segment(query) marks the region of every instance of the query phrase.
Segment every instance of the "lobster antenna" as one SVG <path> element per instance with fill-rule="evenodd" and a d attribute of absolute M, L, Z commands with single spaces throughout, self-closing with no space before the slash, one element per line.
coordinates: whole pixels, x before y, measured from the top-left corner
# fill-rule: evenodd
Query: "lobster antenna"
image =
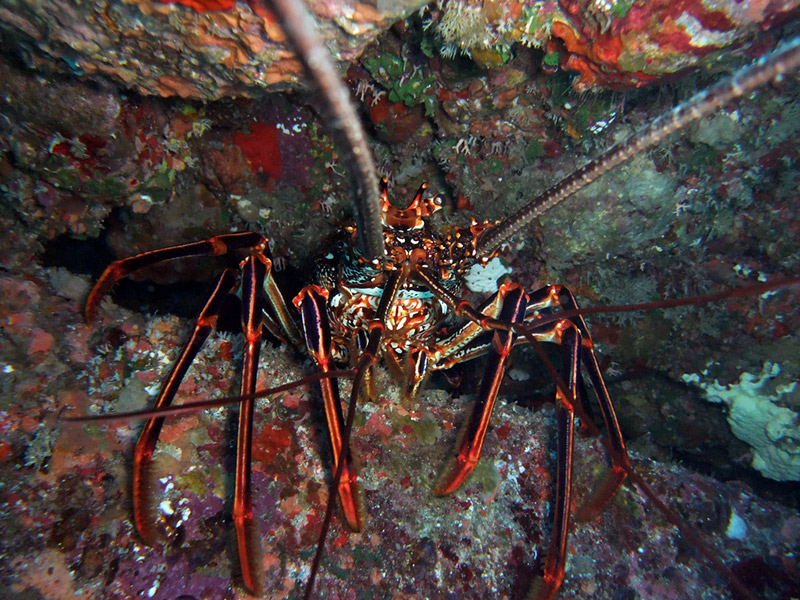
<path fill-rule="evenodd" d="M 477 256 L 486 256 L 498 248 L 533 220 L 629 159 L 655 146 L 668 136 L 695 121 L 704 118 L 732 100 L 748 94 L 771 80 L 780 80 L 783 75 L 800 68 L 800 37 L 795 37 L 753 63 L 740 69 L 736 73 L 704 91 L 697 93 L 685 102 L 659 117 L 650 124 L 609 149 L 541 194 L 495 226 L 486 230 L 479 238 L 477 244 Z"/>
<path fill-rule="evenodd" d="M 284 31 L 304 66 L 311 81 L 315 83 L 320 92 L 319 99 L 326 114 L 331 115 L 330 130 L 338 148 L 343 152 L 343 162 L 347 165 L 350 176 L 358 239 L 358 249 L 367 260 L 383 258 L 385 254 L 382 225 L 379 180 L 372 152 L 366 140 L 366 134 L 350 96 L 332 59 L 316 30 L 316 25 L 302 0 L 272 0 L 271 4 L 281 20 Z"/>
<path fill-rule="evenodd" d="M 248 401 L 262 398 L 330 378 L 353 378 L 357 372 L 349 368 L 348 370 L 332 370 L 325 372 L 319 372 L 292 382 L 271 388 L 261 389 L 252 393 L 235 396 L 229 396 L 207 400 L 185 402 L 179 405 L 125 412 L 108 413 L 91 415 L 81 415 L 63 418 L 64 422 L 84 423 L 97 422 L 101 423 L 128 422 L 139 420 L 157 418 L 180 418 L 198 413 L 205 410 L 238 404 Z"/>

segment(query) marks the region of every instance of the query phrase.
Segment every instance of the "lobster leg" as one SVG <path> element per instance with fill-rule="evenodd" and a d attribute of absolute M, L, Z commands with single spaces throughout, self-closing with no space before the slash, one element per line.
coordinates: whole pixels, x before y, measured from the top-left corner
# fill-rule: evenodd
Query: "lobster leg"
<path fill-rule="evenodd" d="M 193 334 L 170 371 L 154 404 L 155 409 L 170 406 L 181 383 L 193 360 L 216 325 L 218 314 L 225 296 L 232 290 L 236 277 L 231 269 L 226 269 L 220 276 L 208 301 L 198 316 Z M 150 467 L 154 450 L 165 418 L 147 419 L 137 442 L 134 453 L 133 476 L 133 506 L 134 520 L 138 531 L 146 543 L 152 544 L 159 538 L 154 526 L 156 522 L 154 506 L 151 499 L 152 483 L 150 476 Z"/>
<path fill-rule="evenodd" d="M 581 351 L 581 333 L 576 325 L 568 321 L 563 321 L 556 324 L 555 329 L 556 333 L 561 333 L 560 338 L 562 358 L 561 363 L 561 379 L 566 385 L 566 390 L 558 386 L 556 392 L 557 449 L 556 497 L 554 507 L 554 525 L 543 574 L 535 580 L 528 597 L 533 600 L 551 600 L 563 582 L 567 553 L 571 499 L 572 461 L 574 418 L 575 407 L 577 404 L 577 385 L 579 358 Z"/>
<path fill-rule="evenodd" d="M 430 358 L 430 370 L 446 370 L 458 364 L 486 355 L 492 343 L 491 337 L 485 341 L 476 341 L 482 334 L 486 334 L 487 330 L 478 320 L 470 320 L 451 336 L 438 342 Z M 531 294 L 525 314 L 525 322 L 530 321 L 537 317 L 541 311 L 551 308 L 557 300 L 557 293 L 549 288 L 543 288 Z M 502 303 L 498 294 L 494 294 L 488 301 L 476 309 L 475 314 L 491 319 L 498 320 Z M 516 337 L 515 345 L 529 342 L 523 337 Z"/>
<path fill-rule="evenodd" d="M 294 319 L 290 314 L 285 300 L 271 272 L 272 261 L 268 259 L 268 267 L 266 277 L 263 284 L 263 288 L 266 295 L 266 299 L 273 312 L 275 319 L 285 336 L 294 347 L 298 348 L 302 348 L 302 342 L 297 328 Z M 274 328 L 269 327 L 271 331 Z"/>
<path fill-rule="evenodd" d="M 583 318 L 578 314 L 562 321 L 577 327 L 581 338 L 581 358 L 591 380 L 603 417 L 607 433 L 612 466 L 604 481 L 579 511 L 578 520 L 587 520 L 599 513 L 618 491 L 631 467 L 622 435 L 614 409 L 593 350 L 593 343 Z M 436 295 L 471 321 L 442 344 L 445 351 L 439 352 L 439 360 L 448 366 L 474 358 L 488 351 L 488 344 L 455 343 L 462 332 L 471 332 L 479 325 L 483 330 L 499 325 L 509 326 L 495 312 L 495 299 L 478 311 L 465 303 L 460 303 L 423 271 L 419 273 Z M 535 329 L 536 319 L 551 313 L 555 307 L 572 314 L 579 309 L 574 297 L 566 287 L 557 285 L 542 288 L 532 293 L 525 314 L 525 323 L 534 327 L 527 329 L 525 339 L 518 339 L 516 343 L 543 341 L 559 343 L 559 324 L 547 323 L 543 328 Z M 575 409 L 584 421 L 588 421 L 588 417 L 580 404 L 576 404 Z M 476 334 L 469 337 L 462 335 L 466 342 L 474 341 Z M 441 368 L 437 363 L 431 368 Z"/>
<path fill-rule="evenodd" d="M 415 398 L 433 370 L 445 370 L 461 362 L 484 355 L 488 348 L 488 344 L 477 346 L 473 343 L 476 338 L 487 332 L 476 322 L 468 321 L 450 336 L 436 343 L 432 348 L 422 347 L 413 349 L 406 358 L 406 364 L 397 368 L 405 377 L 405 393 L 408 398 Z M 503 299 L 499 294 L 495 294 L 480 307 L 480 311 L 485 315 L 495 318 L 499 316 L 502 306 Z M 392 353 L 388 353 L 386 357 L 387 362 L 397 360 Z"/>
<path fill-rule="evenodd" d="M 355 532 L 362 531 L 365 523 L 365 514 L 363 490 L 359 482 L 349 446 L 343 451 L 343 440 L 344 420 L 337 379 L 325 378 L 320 383 L 325 411 L 333 460 L 333 469 L 335 473 L 340 461 L 344 462 L 337 489 L 341 507 L 348 526 Z M 312 285 L 303 288 L 294 301 L 300 312 L 307 347 L 321 371 L 328 372 L 331 366 L 331 335 L 327 312 L 328 291 L 318 286 Z"/>
<path fill-rule="evenodd" d="M 113 288 L 117 282 L 139 269 L 161 262 L 183 258 L 205 256 L 220 256 L 239 251 L 243 251 L 249 254 L 263 254 L 267 252 L 267 239 L 259 234 L 250 232 L 219 235 L 202 241 L 155 250 L 112 262 L 105 270 L 91 291 L 87 300 L 85 312 L 87 321 L 91 321 L 101 301 Z"/>
<path fill-rule="evenodd" d="M 239 415 L 233 515 L 237 536 L 237 544 L 244 585 L 259 596 L 263 587 L 261 579 L 259 536 L 257 527 L 253 520 L 251 481 L 251 467 L 254 405 L 256 399 L 250 398 L 241 403 Z M 269 259 L 259 253 L 245 258 L 242 267 L 241 314 L 242 328 L 245 340 L 241 387 L 241 395 L 251 395 L 256 388 L 258 362 L 262 338 L 262 308 L 260 304 L 260 294 L 271 265 Z"/>
<path fill-rule="evenodd" d="M 513 332 L 524 332 L 526 338 L 532 345 L 544 341 L 560 344 L 562 349 L 561 374 L 554 373 L 559 381 L 556 393 L 556 412 L 558 432 L 557 464 L 557 487 L 554 517 L 554 528 L 543 575 L 536 579 L 529 595 L 531 600 L 551 600 L 563 582 L 565 567 L 571 503 L 572 455 L 574 418 L 576 410 L 583 419 L 587 418 L 578 400 L 579 364 L 582 359 L 594 387 L 609 436 L 612 471 L 579 516 L 587 519 L 603 508 L 623 483 L 629 468 L 627 454 L 613 407 L 593 352 L 591 339 L 582 317 L 563 319 L 535 328 L 535 321 L 556 306 L 569 311 L 578 309 L 572 293 L 562 286 L 553 286 L 539 290 L 532 295 L 528 304 L 521 307 L 521 314 L 509 315 L 504 301 L 502 311 L 496 317 L 474 309 L 467 303 L 459 302 L 421 268 L 418 273 L 435 294 L 462 315 L 486 329 L 495 329 L 492 344 L 487 348 L 488 359 L 476 406 L 459 438 L 457 454 L 445 470 L 434 489 L 435 494 L 446 494 L 455 490 L 465 480 L 477 462 L 506 358 L 515 342 Z M 452 361 L 459 362 L 474 357 L 481 346 L 469 345 L 450 356 Z M 517 326 L 523 320 L 528 327 Z M 498 339 L 505 343 L 498 347 Z"/>
<path fill-rule="evenodd" d="M 580 509 L 577 516 L 578 520 L 587 520 L 597 515 L 614 496 L 623 483 L 630 469 L 630 465 L 625 445 L 616 414 L 593 350 L 593 342 L 583 319 L 578 313 L 555 323 L 549 323 L 544 326 L 552 332 L 539 331 L 534 327 L 528 330 L 525 336 L 532 345 L 535 340 L 562 343 L 551 334 L 569 324 L 577 329 L 580 334 L 580 359 L 589 376 L 606 428 L 611 467 L 602 483 Z M 565 286 L 553 285 L 539 290 L 533 293 L 526 319 L 526 324 L 534 325 L 537 316 L 546 316 L 548 311 L 557 316 L 551 309 L 557 307 L 566 312 L 573 313 L 580 309 L 572 294 Z M 591 419 L 580 402 L 574 405 L 574 409 L 584 423 L 589 423 Z M 535 313 L 530 310 L 531 305 L 536 306 Z"/>
<path fill-rule="evenodd" d="M 626 448 L 614 408 L 594 353 L 592 341 L 583 318 L 579 315 L 570 319 L 581 333 L 581 359 L 591 381 L 604 421 L 612 465 L 603 482 L 579 510 L 576 519 L 583 521 L 590 519 L 599 513 L 614 496 L 622 485 L 630 468 L 630 464 Z M 573 294 L 564 286 L 552 286 L 557 293 L 558 303 L 564 311 L 579 310 Z M 582 420 L 588 422 L 588 416 L 584 414 L 579 403 L 575 405 L 576 411 Z"/>
<path fill-rule="evenodd" d="M 516 335 L 510 331 L 496 330 L 493 335 L 492 342 L 487 354 L 486 365 L 476 403 L 468 419 L 460 432 L 455 456 L 449 461 L 434 487 L 434 493 L 438 495 L 447 495 L 456 490 L 470 474 L 478 462 L 486 432 L 488 427 L 500 384 L 504 374 L 509 354 L 514 344 Z M 497 294 L 503 304 L 498 318 L 503 321 L 513 323 L 521 323 L 524 318 L 528 300 L 523 288 L 516 284 L 504 284 Z"/>
<path fill-rule="evenodd" d="M 397 297 L 399 291 L 407 280 L 411 267 L 406 263 L 403 269 L 391 273 L 385 286 L 373 321 L 368 324 L 367 338 L 363 351 L 357 361 L 351 396 L 341 437 L 342 446 L 349 449 L 349 442 L 355 416 L 357 401 L 362 391 L 368 370 L 374 365 L 377 360 L 388 314 Z M 304 598 L 310 600 L 313 593 L 315 580 L 319 569 L 332 517 L 335 496 L 331 495 L 328 500 L 317 549 L 313 560 Z M 340 461 L 334 471 L 334 487 L 338 488 L 344 474 L 345 461 Z M 321 296 L 326 297 L 325 291 L 320 289 Z M 322 331 L 328 330 L 326 325 Z M 308 286 L 312 289 L 316 286 Z"/>

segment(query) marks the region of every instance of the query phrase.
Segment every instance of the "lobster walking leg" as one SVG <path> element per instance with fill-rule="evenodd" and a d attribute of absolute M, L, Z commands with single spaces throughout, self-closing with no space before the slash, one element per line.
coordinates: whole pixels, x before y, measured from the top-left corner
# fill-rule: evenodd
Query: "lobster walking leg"
<path fill-rule="evenodd" d="M 487 355 L 486 364 L 476 403 L 460 434 L 455 457 L 449 461 L 432 491 L 438 495 L 447 495 L 456 490 L 470 474 L 479 460 L 483 443 L 510 352 L 514 344 L 516 335 L 510 331 L 496 330 L 493 335 L 492 343 Z M 516 284 L 504 284 L 498 293 L 503 303 L 498 319 L 513 323 L 520 323 L 524 319 L 528 298 L 522 287 Z"/>
<path fill-rule="evenodd" d="M 399 291 L 407 280 L 410 272 L 410 267 L 407 263 L 401 270 L 394 271 L 388 278 L 375 315 L 375 319 L 368 324 L 367 341 L 363 351 L 358 360 L 346 417 L 341 436 L 341 443 L 343 448 L 348 448 L 355 415 L 356 404 L 365 382 L 367 372 L 376 363 L 384 331 L 388 313 L 396 298 Z M 313 560 L 304 598 L 308 600 L 312 597 L 316 577 L 318 573 L 333 512 L 333 494 L 328 501 L 316 553 Z M 344 475 L 345 461 L 339 461 L 334 470 L 333 486 L 337 490 Z"/>
<path fill-rule="evenodd" d="M 101 301 L 113 288 L 117 282 L 138 270 L 157 263 L 183 258 L 226 255 L 240 250 L 248 254 L 256 253 L 261 254 L 267 252 L 267 239 L 258 233 L 246 232 L 220 235 L 201 241 L 146 252 L 111 263 L 104 271 L 90 293 L 86 303 L 85 313 L 87 322 L 92 320 Z"/>
<path fill-rule="evenodd" d="M 552 286 L 533 293 L 534 300 L 549 299 L 544 302 L 548 306 L 559 306 L 564 310 L 556 315 L 558 320 L 549 323 L 555 332 L 565 325 L 579 334 L 575 348 L 579 350 L 580 358 L 591 379 L 605 422 L 607 438 L 601 439 L 612 460 L 612 468 L 603 483 L 579 511 L 576 518 L 582 520 L 591 518 L 601 511 L 615 494 L 626 478 L 630 478 L 636 486 L 658 509 L 706 558 L 729 582 L 742 598 L 753 599 L 753 595 L 691 528 L 667 508 L 631 467 L 622 436 L 610 398 L 595 357 L 591 340 L 574 298 L 567 288 L 560 286 Z M 559 528 L 566 533 L 568 522 L 560 519 L 557 513 L 555 521 L 556 526 L 543 576 L 536 580 L 529 596 L 530 600 L 549 600 L 555 596 L 563 580 L 563 563 L 566 546 L 566 538 L 563 546 L 557 545 L 560 539 Z M 557 384 L 558 394 L 561 398 L 572 398 L 572 408 L 595 435 L 600 436 L 600 432 L 575 399 L 580 390 L 571 379 L 571 373 L 557 373 L 541 350 L 538 340 L 567 344 L 566 335 L 558 339 L 544 337 L 542 331 L 524 325 L 514 327 L 539 352 Z M 562 421 L 559 421 L 559 479 L 558 490 L 569 489 L 559 482 L 572 476 L 570 472 L 563 473 L 563 469 L 570 460 L 561 460 L 562 456 L 566 457 L 561 434 Z M 575 363 L 574 373 L 577 377 L 577 358 L 571 358 L 569 364 Z M 558 501 L 556 508 L 563 507 L 565 503 Z"/>
<path fill-rule="evenodd" d="M 225 297 L 232 289 L 236 279 L 232 270 L 226 269 L 220 276 L 208 301 L 198 316 L 193 334 L 182 350 L 179 357 L 172 367 L 153 405 L 157 409 L 170 406 L 181 383 L 192 362 L 215 327 L 219 311 Z M 156 522 L 154 506 L 151 500 L 152 483 L 150 477 L 150 467 L 154 450 L 165 418 L 153 418 L 147 419 L 137 442 L 134 453 L 133 476 L 133 510 L 136 527 L 146 543 L 153 544 L 159 537 L 154 528 Z"/>
<path fill-rule="evenodd" d="M 344 461 L 341 477 L 337 485 L 337 491 L 346 522 L 353 531 L 361 531 L 365 523 L 364 495 L 353 462 L 352 454 L 349 448 L 343 449 L 342 439 L 344 427 L 344 420 L 337 379 L 325 378 L 320 383 L 328 428 L 333 460 L 333 469 L 335 473 L 340 461 Z M 307 347 L 321 371 L 328 372 L 332 364 L 331 353 L 331 333 L 326 310 L 328 291 L 315 285 L 304 287 L 294 301 L 300 312 Z"/>
<path fill-rule="evenodd" d="M 246 395 L 255 392 L 259 355 L 264 325 L 294 343 L 299 343 L 299 335 L 280 292 L 271 275 L 271 261 L 268 256 L 267 239 L 259 234 L 247 232 L 220 235 L 201 241 L 148 252 L 114 262 L 106 269 L 90 294 L 86 306 L 87 320 L 91 320 L 102 299 L 119 280 L 142 268 L 165 261 L 200 256 L 226 256 L 235 261 L 242 274 L 242 325 L 245 341 L 241 394 Z M 253 520 L 250 481 L 250 467 L 252 448 L 254 399 L 242 401 L 239 421 L 233 516 L 237 533 L 237 542 L 243 579 L 249 589 L 258 593 L 261 589 L 258 541 Z M 213 330 L 224 298 L 232 291 L 236 281 L 235 270 L 229 267 L 219 278 L 211 296 L 197 319 L 194 333 L 171 370 L 154 405 L 155 410 L 170 406 L 187 371 L 205 341 Z M 134 517 L 137 528 L 146 542 L 153 543 L 157 538 L 155 512 L 150 497 L 150 465 L 164 418 L 152 418 L 147 420 L 136 446 L 134 457 L 133 492 Z M 264 295 L 276 321 L 264 312 Z"/>
<path fill-rule="evenodd" d="M 580 347 L 579 358 L 589 376 L 605 424 L 608 447 L 612 465 L 603 482 L 593 493 L 580 509 L 577 516 L 578 520 L 587 520 L 599 513 L 614 496 L 624 482 L 630 467 L 626 448 L 614 408 L 594 353 L 592 340 L 582 316 L 576 314 L 560 322 L 573 324 L 580 334 Z M 556 285 L 543 288 L 531 294 L 532 301 L 529 306 L 536 306 L 537 312 L 541 313 L 545 308 L 549 310 L 556 307 L 565 312 L 573 313 L 580 310 L 573 295 L 565 286 Z M 524 336 L 536 348 L 536 339 L 558 342 L 558 340 L 544 338 L 542 333 L 528 328 Z M 581 402 L 576 402 L 573 408 L 586 424 L 590 419 L 583 409 Z M 567 382 L 562 378 L 555 377 L 559 387 L 568 386 Z M 526 323 L 535 323 L 534 315 L 529 314 Z"/>
<path fill-rule="evenodd" d="M 488 351 L 487 371 L 482 382 L 475 410 L 460 435 L 457 454 L 438 481 L 434 493 L 443 494 L 455 491 L 471 472 L 477 462 L 497 389 L 488 394 L 491 384 L 499 385 L 504 370 L 497 360 L 504 351 L 499 352 L 496 341 L 502 337 L 506 344 L 505 357 L 516 340 L 511 332 L 522 333 L 533 346 L 539 348 L 539 340 L 560 344 L 562 348 L 561 374 L 553 373 L 558 383 L 556 394 L 558 441 L 557 489 L 554 516 L 554 530 L 543 575 L 537 579 L 529 595 L 533 600 L 549 600 L 555 595 L 563 581 L 571 504 L 571 482 L 574 415 L 576 410 L 583 418 L 587 418 L 578 400 L 579 366 L 582 359 L 595 389 L 609 436 L 612 461 L 612 471 L 590 501 L 583 516 L 593 516 L 612 498 L 623 482 L 629 469 L 627 455 L 614 411 L 593 352 L 591 339 L 582 318 L 550 320 L 538 328 L 535 321 L 556 308 L 572 311 L 578 308 L 571 293 L 563 286 L 551 286 L 534 292 L 520 314 L 512 316 L 507 313 L 505 303 L 502 311 L 496 317 L 475 309 L 465 302 L 459 302 L 420 268 L 419 273 L 431 290 L 460 314 L 487 329 L 494 329 L 493 343 Z M 472 350 L 469 346 L 452 357 L 455 362 L 471 357 Z"/>
<path fill-rule="evenodd" d="M 562 321 L 558 325 L 567 324 L 566 328 L 561 335 L 561 380 L 566 383 L 566 390 L 559 385 L 556 390 L 557 452 L 556 496 L 554 506 L 554 526 L 543 574 L 535 580 L 528 597 L 532 600 L 551 600 L 562 584 L 565 570 L 571 503 L 572 460 L 575 405 L 577 405 L 577 387 L 579 360 L 581 352 L 581 335 L 577 326 L 567 321 Z"/>
<path fill-rule="evenodd" d="M 405 392 L 407 397 L 412 398 L 416 396 L 422 388 L 433 370 L 446 370 L 457 364 L 485 355 L 491 344 L 491 340 L 483 344 L 477 344 L 475 340 L 487 332 L 479 324 L 473 321 L 468 321 L 450 336 L 439 342 L 432 348 L 415 348 L 409 353 L 405 367 L 399 369 L 406 375 Z M 479 308 L 480 312 L 494 318 L 498 317 L 502 308 L 503 299 L 499 294 L 495 294 Z M 395 359 L 390 352 L 386 359 Z"/>
<path fill-rule="evenodd" d="M 233 516 L 237 534 L 237 546 L 245 587 L 260 595 L 262 589 L 259 540 L 258 529 L 253 520 L 251 480 L 251 466 L 254 410 L 255 400 L 251 398 L 243 401 L 240 407 L 238 430 Z M 261 254 L 247 257 L 243 264 L 241 308 L 242 328 L 245 340 L 241 388 L 241 395 L 250 395 L 256 390 L 257 372 L 262 335 L 261 317 L 263 308 L 260 301 L 263 285 L 271 263 Z"/>

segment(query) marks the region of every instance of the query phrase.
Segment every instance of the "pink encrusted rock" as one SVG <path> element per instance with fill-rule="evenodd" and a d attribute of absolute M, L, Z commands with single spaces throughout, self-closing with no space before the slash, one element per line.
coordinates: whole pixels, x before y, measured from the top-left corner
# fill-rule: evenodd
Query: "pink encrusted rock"
<path fill-rule="evenodd" d="M 688 2 L 665 0 L 646 2 L 593 2 L 562 0 L 560 4 L 565 12 L 564 18 L 558 19 L 553 23 L 553 36 L 561 41 L 562 67 L 581 73 L 574 85 L 581 89 L 596 86 L 624 89 L 641 86 L 695 66 L 717 62 L 721 50 L 739 45 L 736 41 L 789 20 L 798 12 L 797 0 L 757 3 L 722 0 L 711 2 Z"/>
<path fill-rule="evenodd" d="M 41 329 L 37 328 L 31 332 L 29 348 L 28 349 L 29 354 L 46 353 L 51 349 L 54 339 L 53 335 Z"/>
<path fill-rule="evenodd" d="M 167 3 L 155 0 L 107 3 L 101 2 L 75 3 L 63 0 L 36 2 L 19 0 L 0 6 L 0 28 L 5 42 L 13 46 L 25 42 L 28 62 L 42 72 L 75 74 L 99 79 L 110 78 L 122 86 L 144 94 L 210 100 L 226 97 L 255 97 L 267 90 L 280 90 L 297 87 L 302 78 L 302 67 L 286 44 L 284 35 L 275 17 L 261 2 L 189 0 Z M 394 23 L 414 12 L 424 3 L 420 0 L 380 3 L 370 2 L 311 2 L 311 7 L 320 23 L 320 32 L 338 60 L 349 62 L 359 55 L 364 46 Z"/>
<path fill-rule="evenodd" d="M 736 0 L 715 0 L 710 2 L 662 0 L 635 2 L 624 0 L 560 0 L 556 2 L 536 2 L 529 0 L 478 3 L 470 0 L 454 0 L 445 4 L 439 26 L 444 43 L 444 54 L 468 53 L 480 64 L 491 67 L 503 62 L 505 49 L 516 43 L 547 49 L 548 55 L 542 64 L 545 69 L 560 67 L 580 73 L 574 82 L 575 89 L 606 88 L 625 90 L 664 80 L 684 70 L 698 66 L 717 67 L 721 53 L 740 46 L 743 41 L 797 17 L 798 0 L 779 0 L 768 2 L 743 2 Z"/>

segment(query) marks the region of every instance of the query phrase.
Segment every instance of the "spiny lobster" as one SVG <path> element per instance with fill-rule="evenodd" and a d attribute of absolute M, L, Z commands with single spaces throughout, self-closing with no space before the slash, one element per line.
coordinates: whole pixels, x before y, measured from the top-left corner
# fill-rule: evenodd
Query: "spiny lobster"
<path fill-rule="evenodd" d="M 104 272 L 87 300 L 86 315 L 90 321 L 114 284 L 135 271 L 158 262 L 196 256 L 224 256 L 230 260 L 198 318 L 194 332 L 165 381 L 135 448 L 133 479 L 134 518 L 141 536 L 150 543 L 157 539 L 151 498 L 150 464 L 165 416 L 181 411 L 169 407 L 190 365 L 214 328 L 223 299 L 236 288 L 240 290 L 245 341 L 233 511 L 244 586 L 257 593 L 263 588 L 260 579 L 250 477 L 258 360 L 264 330 L 305 349 L 318 367 L 333 466 L 333 487 L 306 595 L 311 597 L 336 497 L 347 524 L 355 532 L 366 528 L 364 498 L 349 440 L 358 406 L 373 376 L 373 365 L 382 360 L 403 377 L 406 395 L 416 396 L 429 374 L 484 355 L 486 363 L 475 406 L 459 433 L 456 450 L 433 489 L 438 496 L 457 491 L 477 465 L 511 350 L 516 344 L 529 343 L 541 354 L 541 341 L 561 346 L 560 372 L 553 368 L 545 354 L 542 358 L 556 380 L 557 468 L 552 537 L 542 575 L 536 578 L 528 597 L 539 599 L 553 598 L 562 584 L 567 559 L 572 500 L 573 432 L 577 415 L 591 429 L 581 367 L 586 371 L 606 429 L 605 445 L 613 467 L 581 512 L 582 519 L 600 512 L 628 477 L 673 520 L 632 469 L 617 419 L 593 349 L 592 340 L 573 295 L 562 285 L 549 286 L 529 294 L 518 284 L 507 283 L 481 306 L 475 307 L 461 298 L 462 277 L 473 265 L 488 262 L 506 242 L 544 212 L 609 171 L 673 133 L 732 100 L 800 66 L 800 40 L 793 41 L 673 110 L 560 182 L 499 223 L 483 222 L 442 235 L 428 219 L 443 205 L 440 196 L 427 196 L 424 183 L 406 209 L 390 203 L 385 182 L 380 187 L 365 137 L 337 75 L 300 6 L 291 0 L 276 2 L 290 36 L 336 122 L 336 136 L 354 170 L 356 226 L 348 228 L 338 244 L 320 255 L 312 282 L 292 301 L 300 316 L 300 328 L 274 279 L 267 239 L 258 233 L 227 233 L 199 242 L 148 252 L 114 262 Z M 353 376 L 352 392 L 344 415 L 336 376 Z M 701 550 L 744 597 L 750 595 L 710 551 Z M 449 314 L 462 322 L 454 331 L 441 328 Z M 746 293 L 761 293 L 777 286 L 772 282 Z M 349 372 L 336 368 L 349 363 Z"/>

